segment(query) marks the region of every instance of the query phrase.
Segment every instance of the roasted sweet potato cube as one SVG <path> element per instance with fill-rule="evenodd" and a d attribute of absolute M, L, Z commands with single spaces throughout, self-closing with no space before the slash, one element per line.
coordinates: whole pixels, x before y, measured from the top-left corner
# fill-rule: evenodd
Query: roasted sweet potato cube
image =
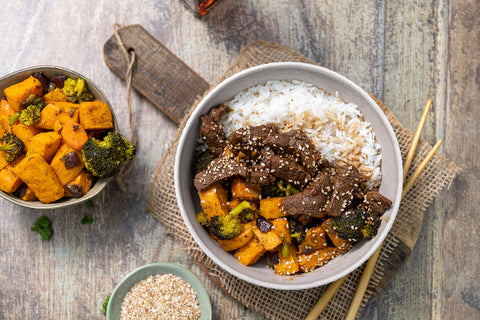
<path fill-rule="evenodd" d="M 31 126 L 27 126 L 21 123 L 17 123 L 11 127 L 12 133 L 16 135 L 23 142 L 25 146 L 25 150 L 28 151 L 30 144 L 31 141 L 34 136 L 42 132 L 42 130 L 38 128 Z"/>
<path fill-rule="evenodd" d="M 22 186 L 16 190 L 14 194 L 19 198 L 22 200 L 27 201 L 33 201 L 38 200 L 37 196 L 35 194 L 27 185 L 23 184 L 22 185 Z"/>
<path fill-rule="evenodd" d="M 40 119 L 36 126 L 45 129 L 49 130 L 53 130 L 55 125 L 55 121 L 59 121 L 62 125 L 70 121 L 79 122 L 78 104 L 71 103 L 67 102 L 53 102 L 46 105 L 43 109 L 41 113 Z"/>
<path fill-rule="evenodd" d="M 273 230 L 279 235 L 282 240 L 283 244 L 291 244 L 291 236 L 290 232 L 289 225 L 287 218 L 278 218 L 270 220 L 269 220 L 273 225 Z"/>
<path fill-rule="evenodd" d="M 323 228 L 335 247 L 339 250 L 343 251 L 347 251 L 351 248 L 351 244 L 350 242 L 339 237 L 337 233 L 333 228 L 331 219 L 328 219 L 323 222 L 321 226 Z"/>
<path fill-rule="evenodd" d="M 235 251 L 234 254 L 235 258 L 241 263 L 247 266 L 253 264 L 255 264 L 266 251 L 266 250 L 262 245 L 257 239 L 256 237 L 252 237 L 249 242 L 248 242 L 243 246 Z"/>
<path fill-rule="evenodd" d="M 278 247 L 278 246 L 282 244 L 282 238 L 272 229 L 267 232 L 262 232 L 254 223 L 252 230 L 255 236 L 263 246 L 266 250 L 271 251 Z"/>
<path fill-rule="evenodd" d="M 239 199 L 233 199 L 227 202 L 227 207 L 229 211 L 230 211 L 240 204 L 243 201 Z"/>
<path fill-rule="evenodd" d="M 226 189 L 219 184 L 217 184 L 212 187 L 203 191 L 199 191 L 200 204 L 206 216 L 209 221 L 214 216 L 220 216 L 227 215 L 229 211 L 228 210 L 226 205 L 228 196 Z"/>
<path fill-rule="evenodd" d="M 302 253 L 308 254 L 319 249 L 322 249 L 327 247 L 326 237 L 326 233 L 322 226 L 315 226 L 310 228 L 306 232 L 304 240 L 299 246 L 299 252 Z"/>
<path fill-rule="evenodd" d="M 40 201 L 46 203 L 50 203 L 56 201 L 64 196 L 64 188 L 54 171 L 40 154 L 35 153 L 26 157 L 15 166 L 14 173 L 33 191 Z"/>
<path fill-rule="evenodd" d="M 289 256 L 285 257 L 282 252 L 286 250 L 280 250 L 278 253 L 279 263 L 274 265 L 275 273 L 282 276 L 286 276 L 291 275 L 297 273 L 300 269 L 297 254 L 297 248 L 293 245 L 289 245 L 288 255 Z"/>
<path fill-rule="evenodd" d="M 69 121 L 63 125 L 61 132 L 61 136 L 63 137 L 63 141 L 71 147 L 76 150 L 81 150 L 83 145 L 88 139 L 87 133 L 81 124 L 71 121 Z"/>
<path fill-rule="evenodd" d="M 93 178 L 92 174 L 84 170 L 83 170 L 71 181 L 65 185 L 65 197 L 80 197 L 86 194 L 90 190 L 93 183 Z"/>
<path fill-rule="evenodd" d="M 332 247 L 328 247 L 326 248 L 317 250 L 310 254 L 299 254 L 298 259 L 300 270 L 303 272 L 309 272 L 320 266 L 324 265 L 324 264 L 338 255 L 336 248 Z"/>
<path fill-rule="evenodd" d="M 1 170 L 0 171 L 0 190 L 1 190 L 7 193 L 12 193 L 16 191 L 22 184 L 23 183 L 21 179 L 15 174 L 12 166 L 8 165 Z"/>
<path fill-rule="evenodd" d="M 261 199 L 261 187 L 247 187 L 245 184 L 245 179 L 239 176 L 236 176 L 231 179 L 231 190 L 233 198 L 250 201 L 257 200 Z"/>
<path fill-rule="evenodd" d="M 47 103 L 56 102 L 64 102 L 68 101 L 68 96 L 64 94 L 62 90 L 58 88 L 55 89 L 45 94 L 43 98 Z"/>
<path fill-rule="evenodd" d="M 74 179 L 82 170 L 84 166 L 81 153 L 66 144 L 62 144 L 57 151 L 50 164 L 57 176 L 63 186 Z"/>
<path fill-rule="evenodd" d="M 81 102 L 79 109 L 79 114 L 80 122 L 86 130 L 90 130 L 109 129 L 113 128 L 113 118 L 110 110 L 107 104 L 101 101 L 92 101 L 90 102 Z"/>
<path fill-rule="evenodd" d="M 5 89 L 4 92 L 6 98 L 11 107 L 16 111 L 23 109 L 22 103 L 32 94 L 39 96 L 42 94 L 42 86 L 39 80 L 31 76 L 30 77 Z"/>
<path fill-rule="evenodd" d="M 50 162 L 58 149 L 62 141 L 62 136 L 54 131 L 40 133 L 36 135 L 31 139 L 27 153 L 29 155 L 35 153 L 42 155 L 47 162 Z"/>
<path fill-rule="evenodd" d="M 253 236 L 252 227 L 252 223 L 246 223 L 243 225 L 243 229 L 241 233 L 236 237 L 232 239 L 228 240 L 217 240 L 223 249 L 228 252 L 231 251 L 235 250 L 245 245 Z"/>
<path fill-rule="evenodd" d="M 9 105 L 6 99 L 1 99 L 0 102 L 0 137 L 4 135 L 5 131 L 11 133 L 11 126 L 8 124 L 10 115 L 14 114 L 16 112 Z"/>
<path fill-rule="evenodd" d="M 287 215 L 283 208 L 281 201 L 284 197 L 273 197 L 271 198 L 267 198 L 260 200 L 260 215 L 267 219 L 273 219 L 283 217 Z"/>

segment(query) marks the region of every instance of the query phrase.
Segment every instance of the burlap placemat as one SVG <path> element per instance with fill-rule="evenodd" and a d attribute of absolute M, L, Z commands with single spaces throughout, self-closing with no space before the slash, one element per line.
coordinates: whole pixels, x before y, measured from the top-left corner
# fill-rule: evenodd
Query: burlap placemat
<path fill-rule="evenodd" d="M 178 208 L 174 188 L 174 163 L 177 144 L 186 120 L 183 121 L 176 136 L 158 165 L 152 180 L 149 208 L 155 218 L 165 225 L 168 233 L 174 235 L 212 280 L 225 292 L 246 306 L 264 314 L 268 318 L 281 320 L 304 319 L 326 288 L 326 286 L 312 289 L 295 291 L 274 290 L 256 286 L 240 280 L 226 272 L 205 255 L 195 242 L 184 223 Z M 363 301 L 365 302 L 377 293 L 390 281 L 406 260 L 418 237 L 426 207 L 431 203 L 435 196 L 442 188 L 450 185 L 459 170 L 454 164 L 437 153 L 426 167 L 413 188 L 401 202 L 400 209 L 393 227 L 385 241 L 375 270 Z M 242 49 L 235 63 L 230 67 L 218 82 L 242 70 L 253 66 L 271 62 L 292 61 L 316 64 L 289 47 L 263 42 L 255 42 Z M 349 276 L 322 314 L 320 319 L 344 319 L 355 291 L 363 269 L 363 265 Z M 389 109 L 377 100 L 391 123 L 397 137 L 404 159 L 407 153 L 414 133 L 404 128 Z M 421 140 L 411 166 L 411 173 L 416 169 L 431 147 Z M 198 101 L 192 107 L 192 111 L 197 105 Z"/>

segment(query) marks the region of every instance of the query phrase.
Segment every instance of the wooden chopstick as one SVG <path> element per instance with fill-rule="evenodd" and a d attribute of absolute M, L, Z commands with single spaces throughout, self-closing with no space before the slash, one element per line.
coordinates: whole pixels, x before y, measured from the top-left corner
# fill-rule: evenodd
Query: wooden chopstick
<path fill-rule="evenodd" d="M 420 137 L 422 131 L 429 111 L 432 104 L 432 100 L 428 99 L 421 118 L 414 136 L 412 140 L 412 144 L 409 150 L 404 163 L 403 170 L 403 177 L 404 181 L 406 180 L 410 166 L 416 150 Z"/>
<path fill-rule="evenodd" d="M 315 320 L 323 311 L 348 276 L 348 275 L 330 284 L 327 289 L 314 306 L 304 320 Z M 413 139 L 404 164 L 403 170 L 404 180 L 406 179 L 414 155 L 429 111 L 432 103 L 432 99 L 428 99 L 418 126 Z M 367 279 L 365 276 L 366 285 L 365 290 L 372 274 L 381 250 L 381 245 L 367 262 L 360 282 L 367 271 L 371 272 Z M 430 152 L 424 161 L 419 167 L 418 173 L 414 179 L 409 179 L 410 185 L 406 184 L 402 194 L 402 199 L 406 193 L 411 188 L 428 161 L 427 159 L 430 154 Z M 356 308 L 355 315 L 358 311 L 358 309 L 363 298 L 364 291 L 361 296 L 358 306 L 351 306 L 349 310 Z M 432 148 L 433 152 L 432 157 L 441 143 L 441 139 L 436 147 Z M 357 304 L 355 297 L 352 303 Z M 422 165 L 425 161 L 425 165 Z M 414 177 L 415 174 L 411 176 Z"/>
<path fill-rule="evenodd" d="M 380 246 L 367 262 L 351 304 L 345 320 L 354 320 L 356 316 L 362 301 L 369 282 L 372 275 L 381 250 L 382 246 Z M 422 162 L 412 175 L 408 182 L 406 183 L 402 194 L 402 198 L 406 195 L 413 185 L 423 170 L 434 155 L 443 141 L 439 140 L 430 151 Z"/>

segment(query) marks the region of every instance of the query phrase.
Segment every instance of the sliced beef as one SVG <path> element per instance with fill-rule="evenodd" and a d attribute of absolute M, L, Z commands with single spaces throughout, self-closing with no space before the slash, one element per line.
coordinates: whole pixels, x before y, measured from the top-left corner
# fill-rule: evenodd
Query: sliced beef
<path fill-rule="evenodd" d="M 245 182 L 247 187 L 250 186 L 265 186 L 271 184 L 275 179 L 275 177 L 270 174 L 269 170 L 259 164 L 254 164 L 248 169 L 250 169 L 249 173 L 249 177 Z"/>
<path fill-rule="evenodd" d="M 226 144 L 226 139 L 223 125 L 219 124 L 218 122 L 222 114 L 226 112 L 230 112 L 231 110 L 228 106 L 224 105 L 219 105 L 211 109 L 208 115 L 201 115 L 200 118 L 201 122 L 200 131 L 200 136 L 202 139 L 208 146 L 214 157 L 219 156 L 222 152 Z"/>
<path fill-rule="evenodd" d="M 206 169 L 202 171 L 195 175 L 194 182 L 194 186 L 198 191 L 202 191 L 209 188 L 218 182 L 225 180 L 233 176 L 241 176 L 248 179 L 248 170 L 245 164 L 237 161 L 230 157 L 219 157 L 210 162 Z"/>
<path fill-rule="evenodd" d="M 362 174 L 352 165 L 346 165 L 342 164 L 335 167 L 335 174 L 333 178 L 333 192 L 330 200 L 326 207 L 326 211 L 327 215 L 334 217 L 340 216 L 342 212 L 348 209 L 354 199 L 355 194 L 361 194 L 361 186 L 364 181 Z"/>
<path fill-rule="evenodd" d="M 302 188 L 308 185 L 312 179 L 310 175 L 304 168 L 301 164 L 299 164 L 293 156 L 287 154 L 283 155 L 278 155 L 271 151 L 266 148 L 261 151 L 262 156 L 259 164 L 269 170 L 270 174 L 294 185 Z"/>
<path fill-rule="evenodd" d="M 368 210 L 380 216 L 392 205 L 392 201 L 378 192 L 379 191 L 370 191 L 365 194 L 364 199 L 364 204 L 367 210 Z"/>
<path fill-rule="evenodd" d="M 275 150 L 288 153 L 298 158 L 307 171 L 311 176 L 315 176 L 317 172 L 321 169 L 322 163 L 322 157 L 320 152 L 316 149 L 314 145 L 305 133 L 299 129 L 269 136 L 265 139 L 265 145 L 270 147 Z"/>
<path fill-rule="evenodd" d="M 278 133 L 278 127 L 273 124 L 268 124 L 264 125 L 256 126 L 251 126 L 243 127 L 235 131 L 229 135 L 228 140 L 231 146 L 232 150 L 236 151 L 240 151 L 245 153 L 249 155 L 256 154 L 264 147 L 266 138 L 270 136 Z"/>
<path fill-rule="evenodd" d="M 301 192 L 286 198 L 282 199 L 282 204 L 285 211 L 290 215 L 303 214 L 311 216 L 318 216 L 324 211 L 326 203 L 330 198 L 332 187 L 331 179 L 327 173 L 324 172 L 317 175 L 307 188 Z"/>

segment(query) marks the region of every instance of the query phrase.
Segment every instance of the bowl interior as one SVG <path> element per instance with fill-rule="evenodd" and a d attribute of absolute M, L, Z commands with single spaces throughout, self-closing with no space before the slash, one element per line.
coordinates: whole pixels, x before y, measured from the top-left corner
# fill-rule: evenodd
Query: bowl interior
<path fill-rule="evenodd" d="M 137 269 L 124 278 L 117 286 L 110 297 L 107 308 L 106 319 L 109 320 L 116 320 L 120 319 L 121 309 L 121 304 L 125 296 L 135 284 L 153 275 L 166 274 L 171 274 L 181 278 L 191 286 L 196 293 L 199 301 L 201 312 L 200 320 L 208 320 L 212 319 L 212 310 L 208 294 L 203 286 L 196 276 L 188 270 L 178 265 L 167 263 L 151 263 Z"/>
<path fill-rule="evenodd" d="M 227 79 L 211 91 L 199 104 L 187 123 L 179 142 L 175 164 L 175 187 L 180 210 L 187 227 L 196 241 L 205 253 L 226 271 L 250 283 L 274 289 L 306 289 L 330 283 L 348 274 L 365 262 L 381 244 L 393 224 L 400 203 L 402 186 L 402 160 L 397 140 L 389 122 L 379 107 L 369 95 L 351 81 L 333 71 L 313 65 L 300 63 L 272 63 L 245 70 Z M 190 169 L 196 144 L 199 136 L 199 116 L 207 112 L 211 107 L 230 99 L 238 92 L 254 85 L 264 83 L 270 80 L 298 80 L 310 83 L 332 94 L 337 94 L 345 101 L 357 104 L 367 121 L 371 123 L 381 147 L 382 159 L 382 183 L 379 191 L 393 201 L 392 207 L 383 215 L 382 224 L 376 237 L 368 241 L 364 240 L 356 244 L 349 252 L 338 257 L 312 272 L 291 276 L 278 276 L 261 261 L 252 266 L 244 266 L 237 261 L 232 254 L 224 251 L 209 235 L 196 220 L 195 214 L 201 210 L 196 190 L 193 186 L 193 176 Z"/>
<path fill-rule="evenodd" d="M 50 79 L 57 74 L 63 74 L 74 79 L 81 77 L 86 81 L 88 87 L 97 100 L 105 102 L 111 110 L 114 124 L 114 128 L 118 131 L 118 126 L 112 106 L 103 92 L 93 81 L 78 73 L 61 67 L 53 66 L 36 66 L 17 71 L 0 78 L 0 97 L 4 97 L 4 89 L 14 84 L 22 81 L 28 77 L 34 72 L 42 72 Z M 39 201 L 25 201 L 1 191 L 0 192 L 0 197 L 22 206 L 35 209 L 49 209 L 60 208 L 81 203 L 95 196 L 104 188 L 108 181 L 108 179 L 99 179 L 94 184 L 87 194 L 80 198 L 62 198 L 56 202 L 47 204 Z"/>

